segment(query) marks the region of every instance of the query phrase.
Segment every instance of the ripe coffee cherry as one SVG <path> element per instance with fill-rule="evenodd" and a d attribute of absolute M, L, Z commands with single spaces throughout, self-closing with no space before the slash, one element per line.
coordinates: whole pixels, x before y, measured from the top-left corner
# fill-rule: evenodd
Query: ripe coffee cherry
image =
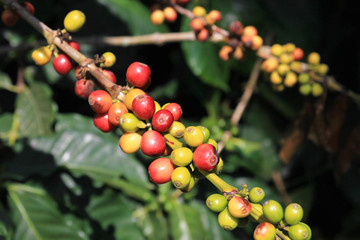
<path fill-rule="evenodd" d="M 37 65 L 42 66 L 50 62 L 52 58 L 52 52 L 49 47 L 50 46 L 42 46 L 42 47 L 35 49 L 32 53 L 32 58 Z"/>
<path fill-rule="evenodd" d="M 203 29 L 204 27 L 204 23 L 202 19 L 200 18 L 195 18 L 191 20 L 190 25 L 191 29 L 192 29 L 197 32 Z"/>
<path fill-rule="evenodd" d="M 66 15 L 64 19 L 64 25 L 65 29 L 69 32 L 76 32 L 80 30 L 84 24 L 86 19 L 85 14 L 82 12 L 78 10 L 73 10 Z"/>
<path fill-rule="evenodd" d="M 258 50 L 263 44 L 263 40 L 259 35 L 255 35 L 253 36 L 252 37 L 252 44 L 250 48 L 254 51 Z"/>
<path fill-rule="evenodd" d="M 53 66 L 56 72 L 60 74 L 61 75 L 65 75 L 69 73 L 73 68 L 73 63 L 71 59 L 65 54 L 59 54 L 58 56 L 54 58 L 53 62 Z"/>
<path fill-rule="evenodd" d="M 174 121 L 179 121 L 183 113 L 181 106 L 177 103 L 169 103 L 165 105 L 164 104 L 163 109 L 167 109 L 168 110 L 172 113 L 174 117 Z"/>
<path fill-rule="evenodd" d="M 112 98 L 109 93 L 103 90 L 96 90 L 92 92 L 91 92 L 88 99 L 89 104 L 93 111 L 97 112 L 98 113 L 107 113 L 112 104 Z"/>
<path fill-rule="evenodd" d="M 304 56 L 304 51 L 300 48 L 296 47 L 292 53 L 291 53 L 295 61 L 297 61 L 301 60 Z"/>
<path fill-rule="evenodd" d="M 130 132 L 132 133 L 125 133 L 120 137 L 119 141 L 119 145 L 123 152 L 129 154 L 137 152 L 140 148 L 141 136 L 140 134 L 135 132 Z"/>
<path fill-rule="evenodd" d="M 111 67 L 115 64 L 116 60 L 116 56 L 111 52 L 106 52 L 102 54 L 102 57 L 104 61 L 102 64 L 103 67 L 107 67 L 107 68 Z"/>
<path fill-rule="evenodd" d="M 258 224 L 254 231 L 253 238 L 254 236 L 254 240 L 271 240 L 275 239 L 276 233 L 276 229 L 274 225 L 268 222 L 263 222 L 259 224 Z"/>
<path fill-rule="evenodd" d="M 274 200 L 267 200 L 263 205 L 263 211 L 264 215 L 271 223 L 276 224 L 280 222 L 283 218 L 284 214 L 283 209 L 279 202 L 278 202 Z"/>
<path fill-rule="evenodd" d="M 120 117 L 120 121 L 119 121 L 121 129 L 124 132 L 136 132 L 139 128 L 139 124 L 140 120 L 132 113 L 125 113 Z"/>
<path fill-rule="evenodd" d="M 35 7 L 30 2 L 26 1 L 22 3 L 22 5 L 26 10 L 28 12 L 32 15 L 34 15 L 35 11 Z"/>
<path fill-rule="evenodd" d="M 193 154 L 193 161 L 195 166 L 201 170 L 206 171 L 210 171 L 214 169 L 217 165 L 219 161 L 219 157 L 217 156 L 215 148 L 213 145 L 206 143 L 199 145 L 195 150 Z"/>
<path fill-rule="evenodd" d="M 251 209 L 252 207 L 249 201 L 246 199 L 239 196 L 235 196 L 231 198 L 228 203 L 228 208 L 231 215 L 237 218 L 244 218 L 250 215 Z"/>
<path fill-rule="evenodd" d="M 145 155 L 152 156 L 157 156 L 163 154 L 166 148 L 166 144 L 163 135 L 158 132 L 154 130 L 150 130 L 145 132 L 142 136 L 140 148 Z"/>
<path fill-rule="evenodd" d="M 291 225 L 288 232 L 289 236 L 292 240 L 304 240 L 311 239 L 308 237 L 312 234 L 309 231 L 309 230 L 308 226 L 298 223 L 300 224 Z"/>
<path fill-rule="evenodd" d="M 255 187 L 251 189 L 249 193 L 249 200 L 254 203 L 258 203 L 261 202 L 264 198 L 265 197 L 265 193 L 263 189 L 259 187 Z"/>
<path fill-rule="evenodd" d="M 154 114 L 155 112 L 155 105 L 154 101 L 150 96 L 146 94 L 141 94 L 143 95 L 139 95 L 133 100 L 132 105 L 132 110 L 133 112 L 139 119 L 144 120 L 150 119 Z"/>
<path fill-rule="evenodd" d="M 196 147 L 203 143 L 204 141 L 204 135 L 201 129 L 197 127 L 193 126 L 190 126 L 186 128 L 184 134 L 184 140 L 186 144 L 192 147 Z"/>
<path fill-rule="evenodd" d="M 222 16 L 220 12 L 221 11 L 216 10 L 212 10 L 205 16 L 207 17 L 205 17 L 208 24 L 213 24 L 221 20 Z"/>
<path fill-rule="evenodd" d="M 132 110 L 132 103 L 135 98 L 139 95 L 143 94 L 147 94 L 144 91 L 138 88 L 133 88 L 135 89 L 131 89 L 125 96 L 125 98 L 124 102 L 126 106 L 129 110 Z"/>
<path fill-rule="evenodd" d="M 153 161 L 152 161 L 148 168 L 148 171 L 150 178 L 151 181 L 157 184 L 161 184 L 169 182 L 171 179 L 172 174 L 175 168 L 175 167 L 171 161 L 167 158 L 159 158 Z"/>
<path fill-rule="evenodd" d="M 154 25 L 159 25 L 163 23 L 165 19 L 165 16 L 162 10 L 161 9 L 157 9 L 152 12 L 150 17 L 151 21 Z"/>
<path fill-rule="evenodd" d="M 179 147 L 181 148 L 174 149 L 171 153 L 171 159 L 173 163 L 177 166 L 185 166 L 189 165 L 192 161 L 193 153 L 189 148 L 183 147 Z"/>
<path fill-rule="evenodd" d="M 184 134 L 185 130 L 186 129 L 184 124 L 178 121 L 174 121 L 169 130 L 169 132 L 173 137 L 178 138 L 182 138 Z"/>
<path fill-rule="evenodd" d="M 68 44 L 74 49 L 78 51 L 80 51 L 80 44 L 74 41 L 69 41 Z"/>
<path fill-rule="evenodd" d="M 228 231 L 230 231 L 234 229 L 238 226 L 239 222 L 239 218 L 237 218 L 231 215 L 228 209 L 229 208 L 226 208 L 218 214 L 218 223 L 220 227 Z"/>
<path fill-rule="evenodd" d="M 152 118 L 152 125 L 154 129 L 160 132 L 165 132 L 169 130 L 174 121 L 174 118 L 172 114 L 169 110 L 165 109 L 161 109 L 154 114 Z"/>
<path fill-rule="evenodd" d="M 107 78 L 108 79 L 115 84 L 116 84 L 117 80 L 116 76 L 115 75 L 112 71 L 105 69 L 100 70 L 102 71 L 102 72 Z M 100 81 L 95 80 L 95 82 L 98 87 L 99 88 L 103 90 L 105 90 L 105 89 L 104 85 L 99 82 Z"/>
<path fill-rule="evenodd" d="M 75 84 L 74 90 L 77 96 L 84 99 L 88 98 L 90 94 L 94 89 L 94 83 L 92 80 L 80 79 Z"/>
<path fill-rule="evenodd" d="M 302 220 L 303 216 L 303 210 L 300 204 L 295 203 L 291 203 L 285 208 L 284 215 L 284 219 L 286 223 L 290 225 L 294 225 L 298 223 Z"/>
<path fill-rule="evenodd" d="M 115 125 L 111 124 L 108 119 L 108 114 L 106 113 L 97 113 L 94 118 L 93 121 L 94 125 L 103 132 L 108 132 L 112 131 L 115 127 Z"/>
<path fill-rule="evenodd" d="M 174 186 L 178 189 L 182 189 L 186 188 L 189 184 L 191 180 L 191 174 L 187 167 L 176 167 L 172 174 L 171 179 L 172 182 Z"/>
<path fill-rule="evenodd" d="M 120 119 L 123 114 L 128 113 L 128 110 L 125 105 L 121 102 L 116 102 L 112 104 L 108 111 L 109 119 L 110 122 L 114 125 L 119 126 L 120 124 Z"/>
<path fill-rule="evenodd" d="M 225 196 L 217 193 L 210 195 L 206 200 L 206 205 L 210 210 L 215 212 L 219 212 L 223 211 L 226 207 L 228 202 Z"/>
<path fill-rule="evenodd" d="M 176 10 L 172 7 L 165 7 L 163 11 L 165 19 L 166 19 L 166 21 L 170 22 L 174 22 L 177 18 L 177 14 Z"/>
<path fill-rule="evenodd" d="M 3 10 L 1 17 L 3 23 L 7 26 L 12 26 L 18 21 L 19 17 L 17 13 L 10 9 L 7 9 Z"/>
<path fill-rule="evenodd" d="M 249 25 L 250 26 L 246 26 L 243 31 L 243 35 L 253 36 L 258 35 L 258 31 L 256 27 Z"/>
<path fill-rule="evenodd" d="M 208 29 L 204 28 L 200 30 L 196 35 L 197 39 L 201 42 L 205 42 L 209 37 L 209 33 Z"/>
<path fill-rule="evenodd" d="M 132 86 L 137 87 L 135 88 L 145 89 L 150 86 L 151 80 L 151 70 L 149 66 L 143 63 L 139 62 L 132 62 L 134 63 L 130 64 L 128 68 L 127 67 L 126 78 L 127 82 Z"/>
<path fill-rule="evenodd" d="M 234 50 L 233 47 L 232 47 L 228 45 L 224 45 L 219 51 L 219 56 L 222 60 L 227 61 L 231 58 L 230 57 Z"/>

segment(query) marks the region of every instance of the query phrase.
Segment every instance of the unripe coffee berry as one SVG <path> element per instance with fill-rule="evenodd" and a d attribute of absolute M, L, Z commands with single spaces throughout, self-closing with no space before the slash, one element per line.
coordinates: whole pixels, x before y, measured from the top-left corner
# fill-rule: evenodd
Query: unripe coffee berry
<path fill-rule="evenodd" d="M 153 11 L 150 16 L 151 22 L 155 25 L 159 25 L 163 23 L 165 19 L 165 17 L 164 13 L 161 9 L 157 9 Z"/>
<path fill-rule="evenodd" d="M 151 80 L 151 70 L 149 66 L 143 63 L 139 62 L 134 62 L 128 66 L 126 73 L 126 79 L 128 83 L 132 86 L 137 87 L 135 88 L 145 89 L 150 86 Z"/>
<path fill-rule="evenodd" d="M 322 85 L 319 83 L 313 83 L 312 86 L 312 94 L 314 97 L 318 97 L 323 94 L 323 90 L 324 90 Z"/>
<path fill-rule="evenodd" d="M 88 100 L 89 104 L 93 111 L 94 111 L 97 113 L 107 113 L 112 104 L 112 98 L 109 93 L 103 90 L 96 90 L 92 92 L 91 92 L 88 98 Z"/>
<path fill-rule="evenodd" d="M 193 152 L 188 148 L 184 147 L 180 147 L 173 150 L 171 154 L 171 159 L 173 163 L 177 166 L 185 166 L 189 165 L 192 161 L 193 156 Z"/>
<path fill-rule="evenodd" d="M 280 222 L 283 218 L 284 214 L 283 209 L 279 202 L 278 202 L 274 200 L 267 200 L 263 205 L 263 211 L 264 215 L 271 223 L 276 224 Z"/>
<path fill-rule="evenodd" d="M 177 18 L 177 14 L 176 10 L 172 7 L 168 6 L 169 7 L 165 7 L 163 11 L 165 19 L 166 19 L 166 21 L 170 22 L 174 22 Z"/>
<path fill-rule="evenodd" d="M 303 210 L 300 204 L 295 203 L 291 203 L 285 208 L 284 217 L 285 222 L 290 225 L 294 225 L 298 223 L 302 220 L 303 216 Z"/>
<path fill-rule="evenodd" d="M 316 65 L 320 63 L 320 55 L 316 52 L 311 52 L 308 56 L 307 60 L 309 64 L 314 65 Z"/>
<path fill-rule="evenodd" d="M 307 227 L 304 225 L 300 224 L 296 224 L 291 226 L 290 225 L 288 233 L 290 238 L 293 240 L 305 240 L 309 239 L 310 234 Z"/>
<path fill-rule="evenodd" d="M 237 218 L 231 215 L 228 209 L 229 208 L 226 208 L 218 214 L 218 222 L 219 226 L 225 230 L 230 231 L 234 229 L 238 226 L 239 220 L 239 218 Z"/>
<path fill-rule="evenodd" d="M 127 112 L 129 113 L 124 113 L 120 118 L 119 123 L 120 127 L 123 132 L 136 132 L 139 128 L 138 123 L 139 125 L 140 120 L 132 113 Z"/>
<path fill-rule="evenodd" d="M 73 10 L 66 15 L 64 19 L 64 25 L 65 29 L 69 32 L 76 32 L 80 30 L 84 24 L 86 19 L 85 14 L 82 12 L 78 10 Z"/>
<path fill-rule="evenodd" d="M 102 64 L 102 66 L 107 67 L 107 68 L 111 67 L 115 64 L 116 60 L 116 56 L 111 52 L 106 52 L 102 54 L 102 57 L 104 61 Z"/>
<path fill-rule="evenodd" d="M 50 62 L 52 58 L 52 52 L 49 47 L 50 46 L 43 46 L 39 48 L 34 50 L 32 53 L 32 58 L 37 65 L 42 66 Z"/>
<path fill-rule="evenodd" d="M 173 172 L 171 178 L 171 180 L 174 186 L 179 189 L 183 189 L 187 187 L 189 185 L 191 177 L 191 174 L 187 167 L 176 167 Z"/>
<path fill-rule="evenodd" d="M 252 36 L 258 35 L 258 31 L 256 27 L 249 25 L 250 26 L 246 26 L 243 31 L 243 35 Z"/>
<path fill-rule="evenodd" d="M 196 147 L 203 143 L 204 141 L 204 135 L 201 129 L 195 126 L 190 126 L 185 129 L 184 135 L 183 137 L 186 144 L 192 147 Z"/>
<path fill-rule="evenodd" d="M 206 200 L 206 205 L 210 210 L 215 212 L 219 212 L 223 211 L 226 207 L 228 202 L 225 196 L 220 194 L 215 193 L 215 194 L 210 195 Z"/>
<path fill-rule="evenodd" d="M 184 124 L 178 121 L 174 121 L 169 130 L 169 132 L 173 137 L 178 138 L 182 138 L 184 134 L 186 128 Z"/>
<path fill-rule="evenodd" d="M 270 73 L 276 70 L 277 69 L 279 64 L 277 58 L 273 57 L 271 57 L 265 60 L 264 61 L 261 66 L 261 69 L 266 72 L 269 73 Z"/>
<path fill-rule="evenodd" d="M 259 187 L 255 187 L 251 189 L 249 193 L 249 200 L 254 203 L 258 203 L 261 202 L 264 198 L 265 197 L 265 193 L 263 189 Z"/>
<path fill-rule="evenodd" d="M 125 98 L 124 103 L 129 110 L 132 110 L 132 104 L 133 100 L 139 95 L 144 94 L 146 93 L 142 90 L 138 88 L 134 88 L 130 90 L 125 96 Z"/>
<path fill-rule="evenodd" d="M 201 6 L 195 6 L 192 10 L 193 14 L 198 17 L 202 17 L 206 15 L 206 13 L 207 13 L 205 8 Z"/>

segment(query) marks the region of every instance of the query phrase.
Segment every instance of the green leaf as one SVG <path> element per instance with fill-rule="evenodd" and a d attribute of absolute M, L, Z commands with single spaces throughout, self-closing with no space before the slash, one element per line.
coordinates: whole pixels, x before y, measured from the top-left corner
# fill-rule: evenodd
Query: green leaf
<path fill-rule="evenodd" d="M 12 91 L 14 87 L 9 76 L 6 73 L 0 72 L 0 89 L 5 89 L 11 91 Z"/>
<path fill-rule="evenodd" d="M 51 134 L 52 130 L 52 126 L 55 120 L 56 106 L 53 102 L 51 98 L 52 93 L 50 88 L 45 84 L 38 82 L 33 82 L 29 88 L 25 87 L 22 93 L 17 96 L 16 103 L 16 109 L 15 113 L 18 115 L 20 126 L 20 132 L 22 136 L 27 137 L 32 137 Z"/>
<path fill-rule="evenodd" d="M 81 225 L 79 221 L 72 217 L 64 214 L 60 212 L 55 202 L 47 194 L 43 189 L 22 184 L 12 184 L 8 186 L 9 195 L 11 200 L 13 219 L 17 227 L 16 228 L 13 240 L 40 240 L 63 239 L 70 239 L 75 240 L 88 239 L 85 233 L 80 226 Z"/>
<path fill-rule="evenodd" d="M 13 118 L 13 114 L 7 113 L 0 115 L 0 133 L 4 133 L 10 130 L 12 125 Z"/>
<path fill-rule="evenodd" d="M 117 192 L 111 190 L 107 190 L 101 195 L 92 197 L 89 204 L 86 209 L 90 217 L 97 220 L 101 226 L 103 230 L 113 227 L 114 231 L 115 239 L 119 240 L 124 239 L 132 239 L 130 240 L 144 239 L 144 238 L 139 227 L 137 226 L 136 219 L 133 214 L 134 210 L 136 209 L 137 205 Z"/>
<path fill-rule="evenodd" d="M 118 138 L 111 134 L 106 134 L 99 131 L 86 131 L 86 127 L 78 130 L 75 126 L 82 124 L 88 128 L 93 125 L 92 119 L 78 115 L 67 115 L 66 117 L 62 117 L 58 123 L 59 127 L 56 127 L 57 133 L 50 136 L 45 136 L 31 139 L 28 146 L 17 158 L 10 167 L 10 173 L 14 175 L 22 175 L 26 176 L 34 174 L 48 175 L 55 167 L 63 167 L 69 170 L 76 175 L 86 175 L 94 179 L 101 181 L 111 181 L 122 176 L 132 183 L 136 184 L 143 187 L 149 187 L 148 175 L 146 170 L 143 165 L 136 160 L 132 155 L 123 153 L 118 145 Z"/>
<path fill-rule="evenodd" d="M 173 202 L 174 205 L 171 209 L 169 220 L 170 220 L 172 239 L 176 240 L 181 239 L 191 240 L 200 239 L 214 240 L 221 239 L 232 239 L 231 234 L 228 232 L 220 228 L 218 224 L 216 214 L 213 213 L 205 207 L 205 202 L 203 204 L 193 201 L 185 204 L 181 204 L 178 202 Z"/>
<path fill-rule="evenodd" d="M 150 10 L 143 4 L 139 1 L 135 0 L 96 0 L 101 4 L 108 8 L 111 13 L 118 17 L 126 23 L 132 35 L 139 35 L 152 33 L 157 32 L 168 32 L 168 28 L 164 24 L 157 26 L 151 23 L 150 18 Z"/>
<path fill-rule="evenodd" d="M 170 237 L 168 237 L 169 232 L 166 217 L 160 211 L 156 212 L 147 212 L 145 208 L 141 209 L 136 210 L 137 221 L 140 228 L 141 226 L 144 236 L 145 234 L 146 239 L 151 240 L 166 240 Z"/>

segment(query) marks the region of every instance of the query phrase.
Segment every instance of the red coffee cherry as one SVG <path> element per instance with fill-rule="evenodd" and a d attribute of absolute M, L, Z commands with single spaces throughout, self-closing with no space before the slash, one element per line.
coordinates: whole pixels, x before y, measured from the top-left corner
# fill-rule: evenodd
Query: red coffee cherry
<path fill-rule="evenodd" d="M 34 7 L 30 2 L 26 1 L 22 3 L 22 5 L 26 10 L 27 11 L 32 15 L 34 15 L 35 11 L 35 8 Z"/>
<path fill-rule="evenodd" d="M 18 21 L 19 17 L 17 13 L 10 9 L 5 9 L 2 13 L 2 14 L 1 18 L 3 23 L 7 26 L 12 26 Z"/>
<path fill-rule="evenodd" d="M 132 110 L 135 116 L 137 116 L 139 119 L 144 120 L 150 119 L 154 114 L 155 112 L 155 103 L 153 99 L 148 95 L 146 94 L 141 94 L 143 95 L 139 95 L 133 100 L 132 105 Z"/>
<path fill-rule="evenodd" d="M 291 53 L 293 57 L 294 60 L 297 61 L 301 60 L 304 56 L 304 51 L 300 48 L 296 47 L 292 53 Z"/>
<path fill-rule="evenodd" d="M 125 105 L 121 102 L 116 102 L 112 104 L 108 111 L 109 119 L 110 122 L 114 125 L 119 126 L 120 124 L 120 119 L 123 114 L 128 113 L 128 110 Z"/>
<path fill-rule="evenodd" d="M 116 84 L 117 80 L 116 76 L 115 75 L 112 71 L 106 69 L 102 69 L 102 73 L 112 82 L 115 84 Z M 99 81 L 95 81 L 95 82 L 98 87 L 99 88 L 103 90 L 105 90 L 105 88 Z"/>
<path fill-rule="evenodd" d="M 53 62 L 53 66 L 56 72 L 61 75 L 65 75 L 69 73 L 73 68 L 73 63 L 71 59 L 65 54 L 59 54 L 58 56 L 54 58 Z"/>
<path fill-rule="evenodd" d="M 206 143 L 199 145 L 195 150 L 193 154 L 193 161 L 195 166 L 200 169 L 204 171 L 210 171 L 214 169 L 218 163 L 219 161 L 219 157 L 217 156 L 215 147 L 213 145 Z"/>
<path fill-rule="evenodd" d="M 166 146 L 165 140 L 162 134 L 154 130 L 149 130 L 144 133 L 141 140 L 140 147 L 141 151 L 146 155 L 151 156 L 158 156 L 164 153 Z"/>
<path fill-rule="evenodd" d="M 239 21 L 232 21 L 229 25 L 229 32 L 239 36 L 243 33 L 244 28 L 243 24 Z"/>
<path fill-rule="evenodd" d="M 258 224 L 254 231 L 253 238 L 254 236 L 254 240 L 271 240 L 275 239 L 276 231 L 276 229 L 274 225 L 268 222 L 263 222 L 259 224 Z"/>
<path fill-rule="evenodd" d="M 75 84 L 74 90 L 77 96 L 84 99 L 88 98 L 90 94 L 94 89 L 94 83 L 92 80 L 80 79 Z"/>
<path fill-rule="evenodd" d="M 250 215 L 252 206 L 248 200 L 239 196 L 235 196 L 231 198 L 228 203 L 228 208 L 231 215 L 237 218 L 244 218 Z"/>
<path fill-rule="evenodd" d="M 68 44 L 74 49 L 78 51 L 80 51 L 80 44 L 74 41 L 69 41 Z"/>
<path fill-rule="evenodd" d="M 103 90 L 96 90 L 92 92 L 91 92 L 88 99 L 89 104 L 92 109 L 97 113 L 107 113 L 112 104 L 112 98 L 109 93 Z"/>
<path fill-rule="evenodd" d="M 204 23 L 202 19 L 200 18 L 196 18 L 192 19 L 190 23 L 190 27 L 195 31 L 197 32 L 204 28 Z"/>
<path fill-rule="evenodd" d="M 143 89 L 143 90 L 150 86 L 151 80 L 151 70 L 149 66 L 143 63 L 139 62 L 132 62 L 127 69 L 126 75 L 126 79 L 129 84 L 137 88 Z"/>
<path fill-rule="evenodd" d="M 104 114 L 97 113 L 94 118 L 93 121 L 94 125 L 103 132 L 108 132 L 112 131 L 115 127 L 115 125 L 114 125 L 109 122 L 108 115 L 107 113 L 102 113 Z"/>
<path fill-rule="evenodd" d="M 148 168 L 148 171 L 150 178 L 151 181 L 157 184 L 161 184 L 169 182 L 171 179 L 172 174 L 175 168 L 175 167 L 171 161 L 167 158 L 159 158 L 153 161 L 152 161 Z"/>
<path fill-rule="evenodd" d="M 170 22 L 174 22 L 177 18 L 177 14 L 176 10 L 172 7 L 168 6 L 170 7 L 165 7 L 163 11 L 166 21 Z"/>
<path fill-rule="evenodd" d="M 169 110 L 165 109 L 162 109 L 157 112 L 156 112 L 152 118 L 152 125 L 154 129 L 160 132 L 164 132 L 168 131 L 172 124 L 173 124 L 174 118 L 172 114 Z"/>
<path fill-rule="evenodd" d="M 163 109 L 167 109 L 168 110 L 172 113 L 174 117 L 174 121 L 176 121 L 180 120 L 181 117 L 183 113 L 181 106 L 177 103 L 170 103 L 165 105 L 164 104 Z"/>
<path fill-rule="evenodd" d="M 197 34 L 197 36 L 196 34 L 198 40 L 202 42 L 205 42 L 209 37 L 209 31 L 205 28 L 201 29 Z"/>

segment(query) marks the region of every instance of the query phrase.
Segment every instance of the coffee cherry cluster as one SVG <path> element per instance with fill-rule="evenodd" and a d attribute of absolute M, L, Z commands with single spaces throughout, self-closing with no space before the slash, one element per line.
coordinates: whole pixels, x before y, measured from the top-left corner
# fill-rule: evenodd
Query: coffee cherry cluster
<path fill-rule="evenodd" d="M 2 22 L 7 26 L 12 26 L 16 24 L 19 19 L 19 15 L 9 7 L 7 6 L 6 5 L 3 11 L 2 10 L 1 18 Z M 35 11 L 35 7 L 30 2 L 26 1 L 25 1 L 21 3 L 22 7 L 24 7 L 26 11 L 30 13 L 32 15 L 34 15 Z"/>
<path fill-rule="evenodd" d="M 265 193 L 263 189 L 259 187 L 254 187 L 249 191 L 246 185 L 238 192 L 224 192 L 224 194 L 215 193 L 209 196 L 206 200 L 206 204 L 209 209 L 218 214 L 218 224 L 224 229 L 230 231 L 238 227 L 245 227 L 249 220 L 255 222 L 259 222 L 254 231 L 253 236 L 255 240 L 274 240 L 277 234 L 282 234 L 293 240 L 310 240 L 312 235 L 310 227 L 306 224 L 302 222 L 303 216 L 303 210 L 300 204 L 296 203 L 292 203 L 283 208 L 280 203 L 274 200 L 270 200 L 264 201 Z"/>
<path fill-rule="evenodd" d="M 229 25 L 228 29 L 229 31 L 229 37 L 225 41 L 226 45 L 222 46 L 219 52 L 219 56 L 222 60 L 226 61 L 232 58 L 239 60 L 243 59 L 245 55 L 245 51 L 248 50 L 257 51 L 263 44 L 263 39 L 258 35 L 258 31 L 256 27 L 250 25 L 244 27 L 240 21 L 232 21 Z"/>
<path fill-rule="evenodd" d="M 202 42 L 206 41 L 211 36 L 213 32 L 212 27 L 212 25 L 218 22 L 222 19 L 222 17 L 221 13 L 217 10 L 211 10 L 209 13 L 204 7 L 200 6 L 196 6 L 192 9 L 193 17 L 191 20 L 190 25 L 191 28 L 195 33 L 197 39 Z"/>
<path fill-rule="evenodd" d="M 307 58 L 307 64 L 301 61 L 304 57 L 304 53 L 302 49 L 296 46 L 292 43 L 288 43 L 283 45 L 279 44 L 273 44 L 270 49 L 270 57 L 263 61 L 261 68 L 265 73 L 271 84 L 274 90 L 283 91 L 287 87 L 292 87 L 299 83 L 299 92 L 303 95 L 307 95 L 311 94 L 315 97 L 319 96 L 323 93 L 322 78 L 328 73 L 328 65 L 320 63 L 320 55 L 315 52 L 310 53 Z"/>
<path fill-rule="evenodd" d="M 154 5 L 152 8 L 150 17 L 151 21 L 154 25 L 159 25 L 166 21 L 170 23 L 176 21 L 177 17 L 177 13 L 175 9 L 170 5 Z"/>

